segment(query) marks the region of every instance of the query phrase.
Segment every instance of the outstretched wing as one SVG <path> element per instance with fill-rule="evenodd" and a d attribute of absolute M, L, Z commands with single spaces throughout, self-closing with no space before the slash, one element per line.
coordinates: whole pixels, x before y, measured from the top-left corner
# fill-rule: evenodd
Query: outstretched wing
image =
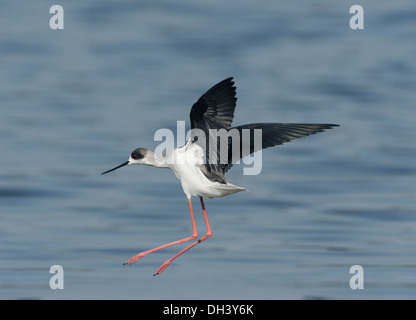
<path fill-rule="evenodd" d="M 234 116 L 234 112 L 236 105 L 237 98 L 236 97 L 236 89 L 233 85 L 232 76 L 222 81 L 211 88 L 203 95 L 199 99 L 192 107 L 190 113 L 191 129 L 197 128 L 206 132 L 210 129 L 230 129 Z"/>
<path fill-rule="evenodd" d="M 230 134 L 228 138 L 228 163 L 220 165 L 224 173 L 227 172 L 236 161 L 257 151 L 279 145 L 304 137 L 327 130 L 339 125 L 335 124 L 320 124 L 274 123 L 255 123 L 238 126 L 230 129 L 229 133 L 233 130 L 237 130 L 239 138 L 238 141 L 239 145 L 239 154 L 235 155 L 232 154 L 233 148 L 233 143 L 237 142 L 232 139 Z M 256 129 L 260 129 L 260 135 L 256 136 L 255 131 Z M 261 144 L 257 138 L 261 136 Z M 245 129 L 248 132 L 244 133 Z"/>

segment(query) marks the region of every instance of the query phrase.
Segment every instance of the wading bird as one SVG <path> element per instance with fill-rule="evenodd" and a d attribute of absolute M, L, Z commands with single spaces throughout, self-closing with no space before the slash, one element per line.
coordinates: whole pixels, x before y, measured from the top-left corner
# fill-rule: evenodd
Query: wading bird
<path fill-rule="evenodd" d="M 237 101 L 233 78 L 231 77 L 220 82 L 207 91 L 192 107 L 190 112 L 191 132 L 191 137 L 185 145 L 166 152 L 162 154 L 155 154 L 146 148 L 137 148 L 130 155 L 129 160 L 114 168 L 101 174 L 105 174 L 129 164 L 141 164 L 165 168 L 170 168 L 181 183 L 183 190 L 187 197 L 191 217 L 193 232 L 191 236 L 139 253 L 123 264 L 133 264 L 146 255 L 155 251 L 187 241 L 193 240 L 198 237 L 191 200 L 191 196 L 199 196 L 207 230 L 206 234 L 163 263 L 154 275 L 162 273 L 173 260 L 212 235 L 205 208 L 203 198 L 221 197 L 242 191 L 246 189 L 227 182 L 224 175 L 238 160 L 260 150 L 279 145 L 329 129 L 338 125 L 334 124 L 255 123 L 232 127 L 231 126 Z M 221 135 L 233 132 L 244 136 L 244 130 L 249 132 L 248 139 L 237 139 L 238 142 L 230 136 L 222 140 L 228 143 L 228 148 L 222 150 L 216 143 L 214 148 L 210 143 L 201 138 L 201 133 L 210 140 L 215 139 L 221 140 Z M 256 143 L 256 133 L 260 131 L 260 143 Z M 239 148 L 233 148 L 234 143 L 239 143 Z M 186 159 L 186 161 L 178 161 L 178 159 Z M 213 135 L 218 132 L 222 134 Z"/>

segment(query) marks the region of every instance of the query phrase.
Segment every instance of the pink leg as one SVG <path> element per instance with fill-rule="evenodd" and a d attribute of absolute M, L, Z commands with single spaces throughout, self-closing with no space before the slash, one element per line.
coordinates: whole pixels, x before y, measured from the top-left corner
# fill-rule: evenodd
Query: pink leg
<path fill-rule="evenodd" d="M 203 237 L 190 245 L 178 253 L 174 256 L 163 263 L 162 265 L 154 275 L 157 275 L 161 273 L 168 267 L 170 263 L 185 252 L 187 251 L 201 242 L 211 237 L 212 236 L 212 232 L 210 227 L 209 224 L 205 208 L 204 202 L 202 197 L 200 197 L 201 204 L 207 229 L 207 234 Z"/>
<path fill-rule="evenodd" d="M 124 263 L 124 265 L 129 264 L 133 264 L 139 260 L 146 255 L 155 251 L 171 246 L 184 242 L 195 239 L 198 236 L 194 217 L 192 206 L 191 198 L 188 198 L 188 200 L 190 211 L 192 222 L 193 231 L 193 235 L 189 237 L 169 243 L 155 248 L 147 251 L 142 252 L 133 257 Z"/>

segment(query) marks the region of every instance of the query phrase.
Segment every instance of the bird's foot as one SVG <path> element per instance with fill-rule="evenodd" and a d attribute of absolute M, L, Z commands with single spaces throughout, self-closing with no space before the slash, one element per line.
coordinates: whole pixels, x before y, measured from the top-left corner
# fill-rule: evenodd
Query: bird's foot
<path fill-rule="evenodd" d="M 123 263 L 123 265 L 132 264 L 133 264 L 140 260 L 142 257 L 146 255 L 147 254 L 140 253 L 130 259 Z"/>
<path fill-rule="evenodd" d="M 169 264 L 173 261 L 170 259 L 164 262 L 153 276 L 161 274 L 169 265 Z"/>

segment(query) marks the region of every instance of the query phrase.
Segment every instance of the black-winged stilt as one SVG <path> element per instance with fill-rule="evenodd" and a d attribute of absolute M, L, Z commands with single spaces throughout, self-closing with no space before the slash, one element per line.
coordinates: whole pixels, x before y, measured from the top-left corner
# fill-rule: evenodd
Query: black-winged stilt
<path fill-rule="evenodd" d="M 246 189 L 226 182 L 224 175 L 236 161 L 257 151 L 279 145 L 329 129 L 338 125 L 330 124 L 257 123 L 231 127 L 236 105 L 236 93 L 232 76 L 217 84 L 210 89 L 192 106 L 190 114 L 191 130 L 191 137 L 185 146 L 173 149 L 162 154 L 155 154 L 146 148 L 137 148 L 130 155 L 129 160 L 114 168 L 102 173 L 102 175 L 129 164 L 143 164 L 157 167 L 170 168 L 181 182 L 183 190 L 187 197 L 191 216 L 193 232 L 191 236 L 142 252 L 128 260 L 123 264 L 133 264 L 146 255 L 153 252 L 173 245 L 192 240 L 198 237 L 191 200 L 191 196 L 199 196 L 207 229 L 206 235 L 196 241 L 163 263 L 154 275 L 162 273 L 173 260 L 199 243 L 209 238 L 212 234 L 205 208 L 203 197 L 211 198 L 226 196 Z M 222 139 L 224 134 L 226 135 L 226 143 L 228 148 L 223 149 L 216 143 Z M 260 139 L 256 138 L 256 131 L 260 133 Z M 248 132 L 247 138 L 244 140 L 244 132 Z M 236 146 L 236 140 L 239 144 L 237 148 L 232 148 Z M 207 137 L 205 141 L 200 137 Z M 232 131 L 236 135 L 231 135 Z M 216 144 L 211 144 L 214 140 Z"/>

